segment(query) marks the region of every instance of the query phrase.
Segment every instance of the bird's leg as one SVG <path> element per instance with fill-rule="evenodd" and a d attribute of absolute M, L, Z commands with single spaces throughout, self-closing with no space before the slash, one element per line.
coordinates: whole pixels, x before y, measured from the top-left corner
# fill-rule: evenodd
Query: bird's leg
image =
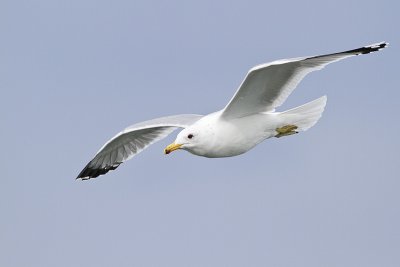
<path fill-rule="evenodd" d="M 276 127 L 276 132 L 279 133 L 275 135 L 275 137 L 280 138 L 280 137 L 292 135 L 297 133 L 299 132 L 295 131 L 298 127 L 294 125 L 285 125 L 285 126 L 277 128 Z"/>

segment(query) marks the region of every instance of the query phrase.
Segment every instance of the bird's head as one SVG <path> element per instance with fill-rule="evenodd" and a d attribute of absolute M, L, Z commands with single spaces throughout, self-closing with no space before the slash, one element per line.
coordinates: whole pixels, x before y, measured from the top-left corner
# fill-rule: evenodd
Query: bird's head
<path fill-rule="evenodd" d="M 190 126 L 190 127 L 183 129 L 177 136 L 175 141 L 171 144 L 166 147 L 164 151 L 165 154 L 168 154 L 178 149 L 182 149 L 186 150 L 190 152 L 195 151 L 197 147 L 201 146 L 202 135 L 200 131 L 194 126 Z"/>
<path fill-rule="evenodd" d="M 194 124 L 182 130 L 177 136 L 174 142 L 166 147 L 164 151 L 165 154 L 168 154 L 178 149 L 182 149 L 187 151 L 193 154 L 201 156 L 205 156 L 214 145 L 215 141 L 215 133 L 213 123 L 210 119 L 201 119 Z"/>

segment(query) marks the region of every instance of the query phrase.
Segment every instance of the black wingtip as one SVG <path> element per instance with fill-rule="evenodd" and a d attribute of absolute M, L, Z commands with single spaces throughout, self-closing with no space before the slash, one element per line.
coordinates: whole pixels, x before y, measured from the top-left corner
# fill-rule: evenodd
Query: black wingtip
<path fill-rule="evenodd" d="M 358 55 L 361 54 L 367 54 L 378 51 L 388 46 L 388 43 L 386 42 L 381 42 L 379 43 L 373 44 L 360 48 L 349 51 L 350 52 Z"/>
<path fill-rule="evenodd" d="M 98 168 L 94 167 L 91 166 L 91 162 L 89 162 L 85 167 L 79 174 L 76 178 L 77 181 L 78 179 L 85 180 L 90 180 L 88 179 L 99 177 L 97 176 L 103 175 L 110 171 L 110 170 L 114 170 L 122 163 L 120 162 L 110 166 L 106 166 Z"/>
<path fill-rule="evenodd" d="M 366 54 L 372 53 L 383 49 L 389 45 L 389 43 L 385 42 L 379 42 L 381 43 L 377 43 L 369 45 L 359 48 L 341 52 L 325 55 L 316 56 L 314 57 L 309 57 L 312 58 L 318 58 L 326 56 L 332 56 L 339 55 L 337 56 L 349 55 L 353 56 L 357 55 Z"/>

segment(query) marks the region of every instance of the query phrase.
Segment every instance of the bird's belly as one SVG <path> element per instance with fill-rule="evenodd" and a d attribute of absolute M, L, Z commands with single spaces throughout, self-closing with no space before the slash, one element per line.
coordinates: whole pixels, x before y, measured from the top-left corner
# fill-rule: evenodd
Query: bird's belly
<path fill-rule="evenodd" d="M 209 158 L 216 158 L 231 157 L 239 155 L 244 153 L 251 149 L 253 147 L 245 148 L 241 147 L 241 148 L 230 146 L 231 147 L 226 147 L 215 149 L 211 151 L 208 151 L 198 156 L 201 156 Z"/>
<path fill-rule="evenodd" d="M 247 136 L 235 135 L 235 137 L 231 139 L 229 138 L 225 138 L 221 139 L 213 144 L 213 146 L 206 150 L 200 151 L 197 154 L 196 151 L 191 151 L 191 153 L 201 156 L 211 158 L 233 157 L 244 153 L 250 150 L 265 139 L 270 137 L 269 135 L 265 135 L 265 133 L 261 133 L 263 134 L 259 134 L 251 136 Z"/>

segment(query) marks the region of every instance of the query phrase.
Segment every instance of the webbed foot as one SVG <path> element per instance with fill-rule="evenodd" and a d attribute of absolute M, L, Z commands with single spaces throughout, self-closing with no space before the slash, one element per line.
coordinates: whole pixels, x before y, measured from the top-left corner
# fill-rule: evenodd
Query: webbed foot
<path fill-rule="evenodd" d="M 276 132 L 279 133 L 274 136 L 278 138 L 285 136 L 293 135 L 298 133 L 299 132 L 295 131 L 298 127 L 295 125 L 285 125 L 285 126 L 277 128 L 276 127 Z"/>

